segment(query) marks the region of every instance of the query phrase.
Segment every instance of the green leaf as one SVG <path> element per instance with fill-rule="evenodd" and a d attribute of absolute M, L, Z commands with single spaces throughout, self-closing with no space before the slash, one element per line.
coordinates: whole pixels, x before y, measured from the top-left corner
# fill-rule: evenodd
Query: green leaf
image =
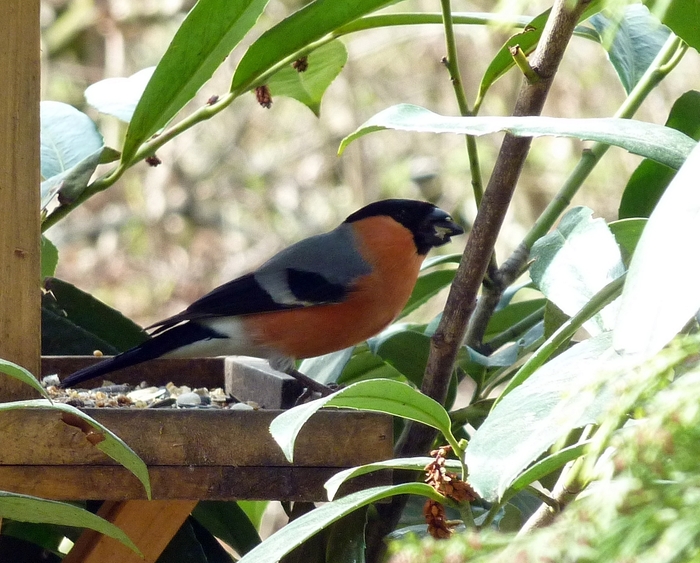
<path fill-rule="evenodd" d="M 340 351 L 334 352 L 317 357 L 308 358 L 302 361 L 299 367 L 300 372 L 323 384 L 333 383 L 338 381 L 343 371 L 351 359 L 354 351 L 356 347 L 353 346 Z"/>
<path fill-rule="evenodd" d="M 410 297 L 399 316 L 398 319 L 407 316 L 451 284 L 457 271 L 453 269 L 451 270 L 439 270 L 423 274 L 418 279 Z"/>
<path fill-rule="evenodd" d="M 327 492 L 328 500 L 332 501 L 335 497 L 341 485 L 348 480 L 352 478 L 377 471 L 387 469 L 393 469 L 413 471 L 422 471 L 426 465 L 434 462 L 436 458 L 426 457 L 399 458 L 372 463 L 347 469 L 336 474 L 323 484 Z M 462 470 L 462 464 L 457 460 L 449 459 L 445 461 L 445 468 L 454 472 L 458 472 Z"/>
<path fill-rule="evenodd" d="M 442 432 L 448 440 L 452 437 L 450 428 L 451 422 L 445 409 L 438 403 L 407 384 L 387 379 L 375 379 L 354 383 L 328 396 L 293 408 L 276 417 L 270 425 L 270 432 L 288 460 L 293 463 L 294 443 L 299 432 L 308 419 L 319 409 L 326 406 L 381 412 L 401 417 L 428 425 Z"/>
<path fill-rule="evenodd" d="M 476 107 L 480 106 L 486 93 L 491 86 L 509 70 L 515 66 L 513 58 L 510 52 L 510 48 L 518 45 L 524 53 L 528 54 L 534 50 L 541 37 L 544 26 L 551 10 L 548 9 L 531 20 L 527 25 L 524 30 L 514 35 L 507 40 L 490 63 L 482 78 L 477 96 Z M 579 22 L 584 21 L 601 9 L 602 2 L 592 1 L 587 7 L 579 18 Z M 586 29 L 582 27 L 581 32 Z M 591 38 L 590 34 L 585 36 Z"/>
<path fill-rule="evenodd" d="M 249 88 L 276 64 L 293 55 L 343 25 L 393 2 L 395 0 L 356 0 L 352 2 L 338 2 L 334 0 L 315 0 L 270 29 L 252 44 L 241 60 L 235 72 L 231 86 L 231 92 L 241 92 Z"/>
<path fill-rule="evenodd" d="M 403 494 L 419 495 L 433 499 L 439 502 L 445 502 L 445 498 L 440 495 L 429 485 L 422 483 L 408 483 L 399 485 L 376 487 L 356 492 L 334 501 L 323 505 L 292 521 L 242 558 L 238 563 L 253 563 L 278 561 L 285 555 L 314 535 L 337 520 L 359 508 L 386 498 Z"/>
<path fill-rule="evenodd" d="M 43 180 L 41 184 L 41 207 L 45 207 L 60 190 L 68 201 L 84 189 L 98 164 L 104 145 L 104 141 L 95 124 L 88 116 L 67 104 L 45 100 L 40 106 L 41 132 L 40 148 L 41 154 L 41 173 Z"/>
<path fill-rule="evenodd" d="M 641 4 L 632 4 L 625 7 L 620 18 L 601 13 L 594 15 L 589 21 L 602 37 L 607 50 L 609 58 L 625 90 L 629 94 L 638 82 L 658 53 L 668 38 L 670 30 L 666 27 Z M 611 38 L 608 34 L 614 34 Z"/>
<path fill-rule="evenodd" d="M 649 217 L 661 196 L 675 175 L 677 171 L 650 159 L 645 159 L 632 174 L 623 193 L 620 203 L 618 214 L 621 219 L 633 217 Z M 670 112 L 666 126 L 677 130 L 696 140 L 700 140 L 700 92 L 692 90 L 685 93 L 676 100 Z"/>
<path fill-rule="evenodd" d="M 247 501 L 239 500 L 237 502 L 239 506 L 244 512 L 252 523 L 256 530 L 260 529 L 263 516 L 269 504 L 269 501 Z"/>
<path fill-rule="evenodd" d="M 238 553 L 243 555 L 262 542 L 257 531 L 246 514 L 235 501 L 200 501 L 192 512 L 192 516 L 212 534 L 230 546 Z"/>
<path fill-rule="evenodd" d="M 365 563 L 365 552 L 366 548 L 365 531 L 367 523 L 368 507 L 366 506 L 354 511 L 335 522 L 328 528 L 328 537 L 325 543 L 326 551 L 322 562 L 345 563 Z"/>
<path fill-rule="evenodd" d="M 504 131 L 516 136 L 532 137 L 545 136 L 563 136 L 595 141 L 621 147 L 632 153 L 647 157 L 675 168 L 679 168 L 695 146 L 696 142 L 678 131 L 655 124 L 620 118 L 599 118 L 577 119 L 526 116 L 522 117 L 463 117 L 439 115 L 419 106 L 407 104 L 400 104 L 386 109 L 371 118 L 341 142 L 339 152 L 343 152 L 350 142 L 369 133 L 387 129 L 404 131 L 438 133 L 450 133 L 479 136 Z"/>
<path fill-rule="evenodd" d="M 41 240 L 41 245 L 40 249 L 41 253 L 41 275 L 42 279 L 46 277 L 53 276 L 58 262 L 58 250 L 54 244 L 44 235 L 42 233 Z"/>
<path fill-rule="evenodd" d="M 352 356 L 345 366 L 340 376 L 337 380 L 338 384 L 348 385 L 355 382 L 373 379 L 392 379 L 402 381 L 406 379 L 396 369 L 389 365 L 381 358 L 369 350 L 366 343 L 355 347 Z"/>
<path fill-rule="evenodd" d="M 677 35 L 683 39 L 689 45 L 700 52 L 700 12 L 696 0 L 656 0 L 645 2 L 656 16 Z"/>
<path fill-rule="evenodd" d="M 102 137 L 93 121 L 85 114 L 67 104 L 51 101 L 43 101 L 40 105 L 41 135 L 41 175 L 45 179 L 58 175 L 70 169 L 103 147 L 104 143 Z"/>
<path fill-rule="evenodd" d="M 93 445 L 134 474 L 144 486 L 149 500 L 151 496 L 151 489 L 147 466 L 129 446 L 107 428 L 78 409 L 69 405 L 61 403 L 54 403 L 41 399 L 18 401 L 6 403 L 0 403 L 0 411 L 7 410 L 33 409 L 46 410 L 57 410 L 64 413 L 62 419 L 64 423 L 77 427 L 86 434 L 87 438 Z"/>
<path fill-rule="evenodd" d="M 501 400 L 473 436 L 466 450 L 465 461 L 469 469 L 470 483 L 481 496 L 491 502 L 499 500 L 523 471 L 555 443 L 566 437 L 571 430 L 596 421 L 614 398 L 614 389 L 594 393 L 586 387 L 598 372 L 609 371 L 613 380 L 616 367 L 614 353 L 610 348 L 612 338 L 610 333 L 604 333 L 571 348 L 548 362 Z"/>
<path fill-rule="evenodd" d="M 4 519 L 2 523 L 2 536 L 8 536 L 19 539 L 32 544 L 58 556 L 63 556 L 59 551 L 59 546 L 66 536 L 64 527 L 39 523 L 22 522 L 8 519 Z M 51 558 L 41 559 L 46 563 L 51 563 Z"/>
<path fill-rule="evenodd" d="M 524 30 L 517 33 L 510 37 L 500 49 L 487 68 L 482 78 L 477 96 L 476 105 L 480 105 L 486 93 L 491 86 L 509 70 L 515 66 L 513 58 L 510 52 L 511 48 L 517 45 L 521 48 L 524 53 L 528 54 L 534 50 L 541 36 L 545 24 L 549 16 L 551 10 L 548 9 L 531 20 Z"/>
<path fill-rule="evenodd" d="M 308 68 L 303 72 L 299 72 L 290 65 L 283 68 L 272 76 L 267 83 L 273 97 L 278 96 L 285 96 L 295 99 L 305 105 L 318 117 L 320 116 L 321 99 L 326 90 L 341 71 L 347 60 L 347 51 L 342 42 L 335 40 L 310 53 L 307 58 Z"/>
<path fill-rule="evenodd" d="M 512 492 L 517 492 L 550 474 L 567 463 L 583 455 L 591 440 L 587 440 L 561 449 L 552 454 L 545 457 L 535 463 L 522 473 L 518 478 L 514 480 L 509 489 Z"/>
<path fill-rule="evenodd" d="M 427 270 L 436 266 L 446 264 L 459 264 L 462 258 L 462 254 L 454 253 L 455 254 L 438 255 L 426 258 L 423 262 L 419 271 L 423 272 Z"/>
<path fill-rule="evenodd" d="M 593 210 L 583 207 L 576 207 L 567 212 L 562 218 L 556 230 L 544 236 L 533 245 L 531 257 L 534 261 L 530 268 L 531 278 L 545 296 L 567 315 L 573 316 L 601 289 L 625 272 L 621 258 L 620 249 L 603 219 L 592 219 Z M 595 335 L 607 330 L 611 330 L 616 318 L 616 308 L 609 306 L 583 325 L 590 334 Z"/>
<path fill-rule="evenodd" d="M 140 555 L 140 551 L 123 531 L 109 522 L 83 509 L 70 504 L 13 493 L 4 492 L 0 491 L 0 517 L 26 522 L 45 523 L 90 528 L 119 541 Z"/>
<path fill-rule="evenodd" d="M 544 307 L 546 299 L 541 298 L 539 299 L 533 299 L 512 303 L 494 313 L 490 319 L 487 326 L 484 337 L 484 341 L 487 342 L 491 339 L 504 331 L 509 329 L 515 324 Z"/>
<path fill-rule="evenodd" d="M 567 320 L 549 336 L 525 362 L 507 384 L 495 402 L 497 404 L 514 389 L 520 385 L 526 380 L 566 343 L 570 340 L 582 325 L 597 312 L 620 296 L 626 276 L 620 276 L 602 289 L 575 315 Z M 553 304 L 549 305 L 554 308 Z"/>
<path fill-rule="evenodd" d="M 108 343 L 119 351 L 124 351 L 138 345 L 146 339 L 147 335 L 144 330 L 122 314 L 69 283 L 56 278 L 49 278 L 45 280 L 44 287 L 55 299 L 52 309 L 55 312 L 61 312 L 67 320 L 103 341 Z"/>
<path fill-rule="evenodd" d="M 153 74 L 156 67 L 148 67 L 137 72 L 127 78 L 121 77 L 108 78 L 97 82 L 89 86 L 85 91 L 85 96 L 87 103 L 101 113 L 113 116 L 126 123 L 130 123 L 137 105 L 143 94 L 145 89 Z"/>
<path fill-rule="evenodd" d="M 407 378 L 410 382 L 419 387 L 422 381 L 430 349 L 430 337 L 420 332 L 407 329 L 399 325 L 394 325 L 381 334 L 369 340 L 368 344 L 371 350 Z"/>
<path fill-rule="evenodd" d="M 648 220 L 641 218 L 633 218 L 631 219 L 623 219 L 609 223 L 608 226 L 621 250 L 625 264 L 629 264 L 630 259 L 633 255 L 644 228 Z"/>
<path fill-rule="evenodd" d="M 179 563 L 185 561 L 188 563 L 220 563 L 216 560 L 209 560 L 204 551 L 204 547 L 195 533 L 193 524 L 197 523 L 191 518 L 187 518 L 172 538 L 158 558 L 156 563 Z M 229 556 L 225 563 L 230 563 L 234 560 Z M 210 536 L 210 539 L 217 543 L 215 539 Z M 219 549 L 223 549 L 219 543 Z"/>
<path fill-rule="evenodd" d="M 141 144 L 171 120 L 210 78 L 223 61 L 253 26 L 267 4 L 267 0 L 199 0 L 184 20 L 154 72 L 133 114 L 126 136 L 122 153 L 122 162 L 127 163 L 133 158 Z"/>
<path fill-rule="evenodd" d="M 700 176 L 700 144 L 692 153 L 685 164 L 679 171 L 659 201 L 642 234 L 632 259 L 624 288 L 618 317 L 614 332 L 614 345 L 617 350 L 648 355 L 653 355 L 668 343 L 700 308 L 700 263 L 695 257 L 694 242 L 700 239 L 700 192 L 697 188 L 697 181 Z"/>
<path fill-rule="evenodd" d="M 46 391 L 38 380 L 26 369 L 8 360 L 0 359 L 0 372 L 10 376 L 28 385 L 37 391 L 48 400 L 49 397 Z"/>
<path fill-rule="evenodd" d="M 558 330 L 571 319 L 571 315 L 568 315 L 561 310 L 557 305 L 550 301 L 547 301 L 545 306 L 544 317 L 544 333 L 547 338 L 551 337 Z M 562 344 L 562 347 L 567 345 L 569 340 Z"/>
<path fill-rule="evenodd" d="M 91 355 L 97 350 L 106 355 L 115 355 L 120 351 L 110 344 L 72 322 L 66 318 L 65 313 L 60 307 L 50 293 L 45 293 L 42 297 L 41 319 L 42 327 L 41 333 L 42 355 Z"/>

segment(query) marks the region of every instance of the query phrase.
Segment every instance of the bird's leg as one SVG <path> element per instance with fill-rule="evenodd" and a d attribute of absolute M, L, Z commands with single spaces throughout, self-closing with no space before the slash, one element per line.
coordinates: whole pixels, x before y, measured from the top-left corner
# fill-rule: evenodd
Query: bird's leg
<path fill-rule="evenodd" d="M 297 370 L 295 366 L 294 361 L 290 358 L 282 357 L 284 358 L 274 358 L 269 360 L 270 366 L 275 369 L 293 377 L 303 385 L 310 391 L 319 393 L 322 396 L 326 396 L 331 394 L 337 389 L 327 386 L 311 378 Z"/>
<path fill-rule="evenodd" d="M 291 368 L 283 372 L 293 377 L 303 384 L 309 391 L 317 392 L 323 396 L 329 395 L 337 390 L 321 383 L 307 376 L 294 368 Z"/>

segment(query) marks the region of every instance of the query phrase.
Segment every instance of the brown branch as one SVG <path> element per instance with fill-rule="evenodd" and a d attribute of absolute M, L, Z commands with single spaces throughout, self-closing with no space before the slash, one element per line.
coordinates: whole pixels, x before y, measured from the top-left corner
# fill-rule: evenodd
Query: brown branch
<path fill-rule="evenodd" d="M 431 341 L 431 350 L 421 391 L 444 404 L 457 353 L 465 337 L 467 324 L 474 309 L 478 291 L 483 280 L 508 206 L 530 145 L 530 138 L 516 138 L 506 134 L 499 154 L 450 292 L 442 319 Z M 515 116 L 540 114 L 553 79 L 580 14 L 590 0 L 577 0 L 574 5 L 568 0 L 556 0 L 538 46 L 530 61 L 530 65 L 541 79 L 533 84 L 524 80 L 513 112 Z M 379 517 L 367 531 L 367 560 L 371 562 L 379 561 L 384 548 L 383 537 L 396 526 L 405 503 L 405 498 L 395 497 L 390 504 L 378 506 Z M 426 454 L 436 434 L 435 430 L 419 424 L 409 423 L 394 449 L 399 457 Z"/>
<path fill-rule="evenodd" d="M 531 139 L 506 135 L 495 165 L 448 298 L 444 314 L 432 341 L 430 354 L 422 388 L 423 392 L 440 402 L 444 402 L 456 355 L 465 335 L 467 324 L 474 309 L 478 291 L 487 269 L 495 244 L 524 162 L 529 150 Z M 580 0 L 573 6 L 569 0 L 556 0 L 538 46 L 529 63 L 541 79 L 534 83 L 524 80 L 512 115 L 518 116 L 540 114 L 560 62 L 579 16 L 588 0 Z M 433 434 L 413 425 L 402 444 L 401 455 L 414 455 L 429 449 Z"/>
<path fill-rule="evenodd" d="M 516 138 L 506 134 L 499 154 L 450 292 L 442 319 L 431 341 L 431 349 L 422 389 L 427 395 L 444 404 L 457 353 L 464 339 L 468 322 L 475 307 L 477 294 L 485 275 L 502 224 L 530 145 L 530 138 Z M 540 114 L 550 87 L 580 14 L 590 0 L 556 0 L 537 48 L 529 62 L 541 79 L 534 84 L 524 80 L 513 112 L 515 116 Z M 383 538 L 397 523 L 406 500 L 396 496 L 390 504 L 378 506 L 379 518 L 368 531 L 367 544 L 367 561 L 378 561 L 383 550 Z M 409 423 L 395 449 L 399 457 L 425 454 L 435 437 L 436 431 L 423 425 Z"/>

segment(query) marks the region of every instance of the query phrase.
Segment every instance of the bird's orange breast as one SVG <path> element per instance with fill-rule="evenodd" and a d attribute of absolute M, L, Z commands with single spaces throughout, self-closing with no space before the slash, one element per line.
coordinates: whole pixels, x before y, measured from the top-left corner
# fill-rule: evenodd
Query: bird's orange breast
<path fill-rule="evenodd" d="M 352 286 L 345 301 L 341 303 L 266 313 L 242 318 L 253 341 L 266 344 L 279 353 L 296 358 L 312 357 L 336 351 L 359 343 L 383 330 L 396 318 L 408 300 L 415 284 L 424 256 L 418 255 L 411 232 L 388 216 L 378 216 L 365 219 L 352 224 L 356 234 L 358 248 L 366 262 L 370 264 L 373 273 L 360 277 Z"/>

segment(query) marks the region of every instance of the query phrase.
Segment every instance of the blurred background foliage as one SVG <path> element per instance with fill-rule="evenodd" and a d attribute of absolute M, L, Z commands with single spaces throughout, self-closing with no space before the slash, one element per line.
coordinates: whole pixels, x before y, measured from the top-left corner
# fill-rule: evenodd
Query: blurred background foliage
<path fill-rule="evenodd" d="M 260 107 L 251 93 L 216 117 L 181 134 L 158 151 L 159 167 L 140 162 L 114 186 L 86 202 L 47 233 L 61 252 L 56 276 L 73 283 L 145 325 L 176 312 L 213 287 L 256 266 L 278 250 L 303 237 L 332 228 L 353 210 L 370 201 L 389 196 L 432 200 L 467 223 L 476 215 L 462 136 L 385 133 L 367 136 L 352 144 L 340 159 L 336 154 L 340 140 L 375 113 L 398 102 L 414 103 L 443 114 L 459 114 L 447 72 L 441 62 L 446 49 L 441 25 L 382 28 L 343 37 L 349 53 L 347 65 L 323 98 L 320 119 L 296 100 L 276 97 L 270 110 Z M 194 0 L 45 0 L 42 4 L 43 46 L 42 99 L 66 102 L 89 114 L 98 124 L 109 146 L 120 146 L 126 125 L 89 107 L 82 96 L 86 87 L 104 78 L 127 76 L 158 62 Z M 585 117 L 612 115 L 626 95 L 600 45 L 575 36 L 543 113 L 550 116 Z M 500 241 L 500 252 L 510 252 L 567 177 L 586 144 L 570 139 L 536 138 Z M 608 220 L 615 219 L 621 191 L 640 159 L 614 148 L 593 172 L 574 204 L 586 204 Z M 457 26 L 463 81 L 472 99 L 487 64 L 513 30 Z M 698 57 L 686 57 L 677 69 L 652 92 L 636 117 L 663 125 L 673 101 L 690 88 L 700 72 Z M 522 77 L 512 69 L 487 95 L 480 115 L 510 115 Z M 236 60 L 245 49 L 237 49 L 183 112 L 204 105 L 211 96 L 226 93 Z M 299 8 L 300 2 L 271 0 L 256 29 L 260 32 Z M 502 137 L 494 134 L 477 140 L 486 181 Z M 547 2 L 502 1 L 499 11 L 533 17 L 548 7 Z M 454 1 L 453 11 L 494 12 L 493 3 L 485 1 Z M 401 11 L 439 11 L 437 2 L 410 0 L 399 5 Z"/>

